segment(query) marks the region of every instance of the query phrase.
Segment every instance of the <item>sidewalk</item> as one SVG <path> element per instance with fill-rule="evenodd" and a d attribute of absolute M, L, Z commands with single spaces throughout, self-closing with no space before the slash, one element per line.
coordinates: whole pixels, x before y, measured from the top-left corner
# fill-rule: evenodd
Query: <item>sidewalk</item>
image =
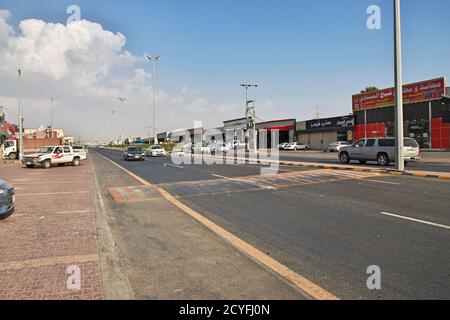
<path fill-rule="evenodd" d="M 16 212 L 9 218 L 0 222 L 0 299 L 103 299 L 98 261 L 93 203 L 91 199 L 92 187 L 90 178 L 92 170 L 92 161 L 86 160 L 78 167 L 56 167 L 49 170 L 22 168 L 19 164 L 0 165 L 0 177 L 14 185 L 16 192 Z M 69 266 L 75 266 L 75 272 L 79 267 L 81 284 L 80 289 L 68 289 L 66 281 L 72 276 L 66 272 Z"/>

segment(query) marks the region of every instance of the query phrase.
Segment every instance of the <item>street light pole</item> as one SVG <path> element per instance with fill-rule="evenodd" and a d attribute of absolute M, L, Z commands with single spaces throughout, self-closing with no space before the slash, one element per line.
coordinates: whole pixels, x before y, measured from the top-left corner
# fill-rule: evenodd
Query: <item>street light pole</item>
<path fill-rule="evenodd" d="M 253 139 L 252 144 L 255 152 L 257 150 L 256 141 L 256 127 L 255 110 L 253 106 L 253 113 L 251 116 L 250 111 L 250 103 L 251 103 L 248 98 L 248 90 L 253 87 L 254 88 L 258 88 L 258 85 L 254 84 L 241 84 L 241 87 L 244 87 L 246 91 L 246 102 L 245 100 L 246 113 L 247 131 L 249 135 L 249 139 L 251 138 L 250 134 L 251 132 L 249 131 L 253 130 Z M 248 151 L 249 150 L 251 149 L 247 147 Z M 248 141 L 247 145 L 248 145 L 250 141 Z"/>
<path fill-rule="evenodd" d="M 404 147 L 403 110 L 403 95 L 402 72 L 402 53 L 401 30 L 400 0 L 394 0 L 394 22 L 395 30 L 394 34 L 395 50 L 395 89 L 396 93 L 395 106 L 395 118 L 396 150 L 396 169 L 401 172 L 404 171 L 405 166 L 404 161 L 404 155 L 403 151 Z"/>
<path fill-rule="evenodd" d="M 156 121 L 156 70 L 155 63 L 161 59 L 160 56 L 153 57 L 146 54 L 146 58 L 150 61 L 152 61 L 153 73 L 153 122 L 153 132 L 154 144 L 157 144 L 157 140 Z"/>
<path fill-rule="evenodd" d="M 51 131 L 51 138 L 53 138 L 53 132 L 54 122 L 54 118 L 53 107 L 54 99 L 53 97 L 49 100 L 51 100 L 51 107 L 50 111 L 51 121 L 50 125 Z"/>
<path fill-rule="evenodd" d="M 119 101 L 121 101 L 122 113 L 122 117 L 121 140 L 122 145 L 124 145 L 125 133 L 125 114 L 124 103 L 126 100 L 126 99 L 122 97 L 118 97 Z"/>
<path fill-rule="evenodd" d="M 19 160 L 22 161 L 23 159 L 23 125 L 22 96 L 22 72 L 20 68 L 18 71 L 18 103 L 19 123 Z"/>

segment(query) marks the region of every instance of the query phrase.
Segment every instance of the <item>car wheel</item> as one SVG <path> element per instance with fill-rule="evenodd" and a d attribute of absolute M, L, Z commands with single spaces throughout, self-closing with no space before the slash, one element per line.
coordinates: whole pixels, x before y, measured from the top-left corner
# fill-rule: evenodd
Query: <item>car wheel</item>
<path fill-rule="evenodd" d="M 48 160 L 47 160 L 42 163 L 42 167 L 45 169 L 49 169 L 51 166 L 51 162 Z"/>
<path fill-rule="evenodd" d="M 74 167 L 75 166 L 79 166 L 80 162 L 80 159 L 78 158 L 74 158 L 72 163 Z"/>
<path fill-rule="evenodd" d="M 377 157 L 377 161 L 380 166 L 388 166 L 390 162 L 389 158 L 386 153 L 379 153 Z"/>
<path fill-rule="evenodd" d="M 16 160 L 17 158 L 17 154 L 16 153 L 12 153 L 9 155 L 9 159 L 12 160 Z"/>
<path fill-rule="evenodd" d="M 342 164 L 346 164 L 350 163 L 350 158 L 348 153 L 346 152 L 342 152 L 339 156 L 339 158 Z"/>

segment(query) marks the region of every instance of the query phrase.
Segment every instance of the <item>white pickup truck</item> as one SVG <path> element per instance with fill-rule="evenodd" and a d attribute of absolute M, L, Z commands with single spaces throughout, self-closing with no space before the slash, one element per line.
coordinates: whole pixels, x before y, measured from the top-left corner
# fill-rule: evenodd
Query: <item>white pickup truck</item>
<path fill-rule="evenodd" d="M 68 146 L 50 146 L 39 149 L 37 153 L 26 155 L 23 158 L 23 164 L 28 168 L 33 168 L 37 165 L 41 165 L 41 167 L 45 169 L 49 169 L 53 165 L 63 166 L 67 164 L 71 164 L 74 166 L 79 166 L 82 159 L 83 154 L 78 152 L 78 153 L 73 151 L 72 147 Z M 86 154 L 84 154 L 84 158 L 86 158 Z"/>

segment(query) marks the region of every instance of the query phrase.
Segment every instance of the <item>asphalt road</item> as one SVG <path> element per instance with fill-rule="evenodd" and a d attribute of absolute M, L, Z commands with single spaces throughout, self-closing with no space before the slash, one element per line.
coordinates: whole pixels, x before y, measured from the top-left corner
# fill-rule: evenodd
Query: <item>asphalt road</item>
<path fill-rule="evenodd" d="M 379 174 L 283 167 L 278 175 L 259 176 L 260 166 L 232 165 L 188 165 L 174 166 L 170 158 L 150 159 L 144 162 L 123 162 L 119 152 L 100 149 L 98 152 L 152 183 L 158 185 L 177 197 L 184 203 L 226 229 L 337 296 L 346 299 L 450 299 L 450 218 L 447 201 L 450 197 L 450 185 L 447 181 L 424 179 L 402 176 L 385 176 Z M 368 267 L 373 265 L 380 266 L 382 290 L 369 290 L 366 285 Z M 404 220 L 414 218 L 419 221 Z"/>

